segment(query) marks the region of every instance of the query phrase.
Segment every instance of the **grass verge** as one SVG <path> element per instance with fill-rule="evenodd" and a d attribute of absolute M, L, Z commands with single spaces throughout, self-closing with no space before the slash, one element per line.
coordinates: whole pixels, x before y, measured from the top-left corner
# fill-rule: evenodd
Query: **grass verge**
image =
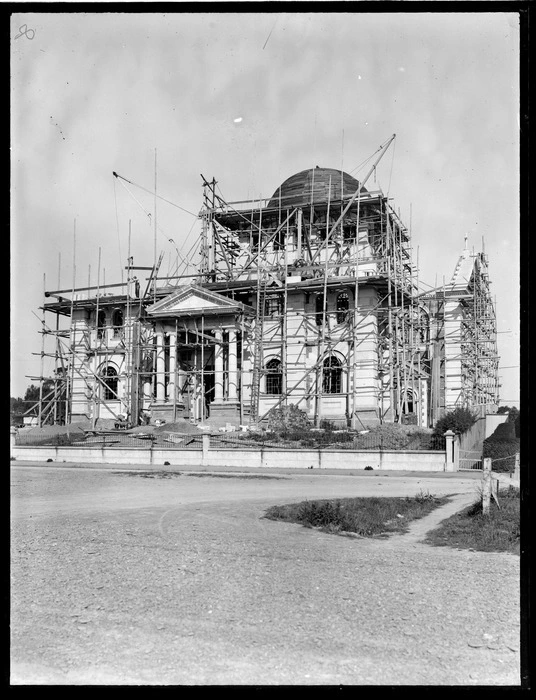
<path fill-rule="evenodd" d="M 305 501 L 291 504 L 273 506 L 266 511 L 264 517 L 268 519 L 302 524 L 306 527 L 314 527 L 333 534 L 355 534 L 364 537 L 387 536 L 391 534 L 407 532 L 410 522 L 426 515 L 439 506 L 443 505 L 449 500 L 449 496 L 437 497 L 429 493 L 425 494 L 421 492 L 414 497 L 399 498 L 377 497 L 363 497 L 326 500 Z"/>
<path fill-rule="evenodd" d="M 428 533 L 424 541 L 428 544 L 436 546 L 447 546 L 487 552 L 508 552 L 519 555 L 520 549 L 520 498 L 519 489 L 510 487 L 498 493 L 499 507 L 492 499 L 489 515 L 483 515 L 480 499 L 467 508 L 442 522 L 438 528 Z"/>

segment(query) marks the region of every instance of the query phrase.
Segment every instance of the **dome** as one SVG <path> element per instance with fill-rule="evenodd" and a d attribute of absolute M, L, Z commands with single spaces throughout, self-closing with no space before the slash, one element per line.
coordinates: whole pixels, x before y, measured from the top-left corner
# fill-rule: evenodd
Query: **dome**
<path fill-rule="evenodd" d="M 269 203 L 268 207 L 278 207 L 280 198 L 282 208 L 292 207 L 314 203 L 327 202 L 329 197 L 333 202 L 352 195 L 359 189 L 359 181 L 344 171 L 330 168 L 322 168 L 318 167 L 302 171 L 290 177 L 282 183 L 274 193 Z M 366 192 L 364 186 L 362 191 Z"/>

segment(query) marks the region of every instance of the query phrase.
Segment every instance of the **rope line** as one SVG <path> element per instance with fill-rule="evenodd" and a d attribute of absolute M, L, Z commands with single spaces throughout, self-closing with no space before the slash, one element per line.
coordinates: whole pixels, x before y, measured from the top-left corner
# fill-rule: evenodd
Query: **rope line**
<path fill-rule="evenodd" d="M 492 459 L 492 463 L 493 462 L 501 461 L 507 459 L 511 459 L 511 458 L 516 456 L 515 454 L 513 455 L 507 456 L 507 457 Z"/>
<path fill-rule="evenodd" d="M 185 212 L 197 218 L 198 218 L 198 214 L 192 212 L 159 195 L 144 187 L 125 178 L 114 171 L 113 173 L 114 177 L 125 181 L 143 190 L 148 193 Z"/>

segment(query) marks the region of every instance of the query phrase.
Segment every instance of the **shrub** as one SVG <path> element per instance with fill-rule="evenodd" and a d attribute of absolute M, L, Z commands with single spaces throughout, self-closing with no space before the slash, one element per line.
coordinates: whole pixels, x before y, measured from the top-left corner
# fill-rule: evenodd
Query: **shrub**
<path fill-rule="evenodd" d="M 279 433 L 279 437 L 285 440 L 292 441 L 290 442 L 301 441 L 304 437 L 304 432 L 302 431 L 292 430 L 294 431 L 284 431 Z"/>
<path fill-rule="evenodd" d="M 362 438 L 361 442 L 365 444 L 370 449 L 378 448 L 389 449 L 404 449 L 410 443 L 410 436 L 406 430 L 397 424 L 383 424 L 372 429 Z M 359 445 L 359 437 L 358 439 L 358 447 Z"/>
<path fill-rule="evenodd" d="M 483 442 L 483 458 L 492 458 L 492 470 L 498 472 L 508 472 L 513 471 L 515 464 L 515 454 L 519 452 L 520 448 L 520 442 L 519 438 L 496 438 L 495 433 Z"/>
<path fill-rule="evenodd" d="M 515 423 L 507 421 L 503 423 L 498 425 L 490 437 L 496 440 L 511 439 L 516 437 L 515 432 Z"/>
<path fill-rule="evenodd" d="M 434 435 L 443 435 L 447 430 L 451 430 L 456 433 L 461 434 L 466 432 L 475 424 L 477 417 L 470 409 L 463 407 L 458 407 L 447 413 L 438 420 L 434 428 Z"/>
<path fill-rule="evenodd" d="M 290 405 L 271 409 L 268 415 L 268 429 L 278 433 L 285 432 L 289 432 L 301 430 L 308 430 L 310 427 L 310 423 L 305 412 L 292 403 Z"/>
<path fill-rule="evenodd" d="M 511 423 L 515 423 L 518 418 L 520 414 L 519 410 L 517 408 L 513 407 L 509 409 L 508 415 L 507 422 Z"/>

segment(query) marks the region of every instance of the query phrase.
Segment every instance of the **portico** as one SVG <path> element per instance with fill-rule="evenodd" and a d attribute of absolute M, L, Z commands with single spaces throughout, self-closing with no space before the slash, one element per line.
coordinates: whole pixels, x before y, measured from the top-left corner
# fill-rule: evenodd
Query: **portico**
<path fill-rule="evenodd" d="M 253 314 L 253 309 L 239 302 L 192 285 L 181 289 L 148 308 L 148 316 L 154 320 L 154 387 L 150 387 L 151 399 L 147 407 L 151 414 L 152 423 L 158 418 L 170 422 L 180 417 L 196 422 L 202 422 L 210 418 L 211 425 L 240 424 L 241 412 L 239 370 L 242 369 L 239 354 L 239 344 L 242 340 L 241 333 L 244 318 Z M 149 390 L 145 394 L 147 402 Z"/>

